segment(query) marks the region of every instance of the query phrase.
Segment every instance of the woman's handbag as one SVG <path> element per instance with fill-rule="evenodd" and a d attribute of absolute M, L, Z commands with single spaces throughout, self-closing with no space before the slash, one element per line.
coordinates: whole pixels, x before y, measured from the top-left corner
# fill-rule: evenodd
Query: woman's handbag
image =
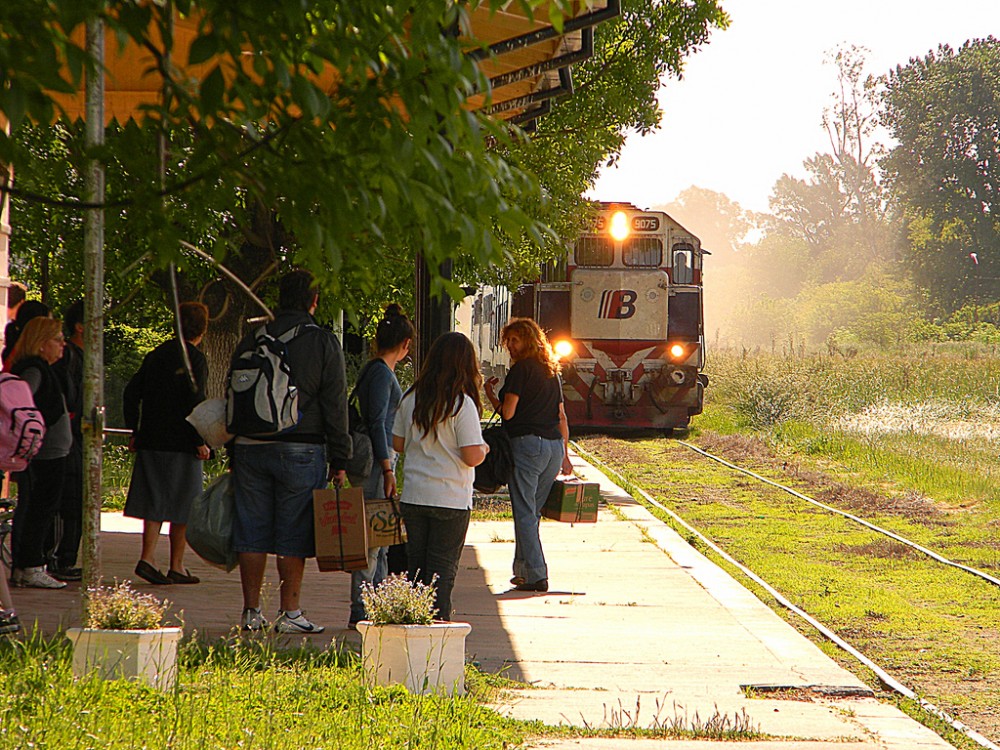
<path fill-rule="evenodd" d="M 474 488 L 481 493 L 490 494 L 495 493 L 509 482 L 513 472 L 514 465 L 510 439 L 506 430 L 502 424 L 490 424 L 483 432 L 483 438 L 489 450 L 483 462 L 475 467 Z"/>
<path fill-rule="evenodd" d="M 374 465 L 373 449 L 367 421 L 361 413 L 360 404 L 357 394 L 370 366 L 366 364 L 359 375 L 358 381 L 348 400 L 348 412 L 349 432 L 352 442 L 352 455 L 345 468 L 347 477 L 353 487 L 362 487 L 369 477 Z"/>

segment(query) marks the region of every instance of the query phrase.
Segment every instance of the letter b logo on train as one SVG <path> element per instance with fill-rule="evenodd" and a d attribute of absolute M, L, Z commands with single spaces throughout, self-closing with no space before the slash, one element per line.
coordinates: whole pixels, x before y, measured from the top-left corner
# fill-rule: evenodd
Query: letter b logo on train
<path fill-rule="evenodd" d="M 635 304 L 638 294 L 632 290 L 606 290 L 602 293 L 598 317 L 604 319 L 614 319 L 621 320 L 631 318 L 636 312 Z"/>

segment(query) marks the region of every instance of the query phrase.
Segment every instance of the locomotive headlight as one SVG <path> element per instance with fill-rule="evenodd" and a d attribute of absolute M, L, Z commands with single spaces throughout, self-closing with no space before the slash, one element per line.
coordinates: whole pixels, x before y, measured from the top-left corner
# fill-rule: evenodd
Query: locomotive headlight
<path fill-rule="evenodd" d="M 561 339 L 556 341 L 553 348 L 556 355 L 560 360 L 570 356 L 574 353 L 574 348 L 571 341 L 565 339 Z"/>
<path fill-rule="evenodd" d="M 685 348 L 680 344 L 672 344 L 669 348 L 669 354 L 671 359 L 678 360 L 683 358 L 685 354 Z"/>
<path fill-rule="evenodd" d="M 621 241 L 628 237 L 629 233 L 628 219 L 626 213 L 619 211 L 612 214 L 609 231 L 613 239 L 617 241 Z"/>

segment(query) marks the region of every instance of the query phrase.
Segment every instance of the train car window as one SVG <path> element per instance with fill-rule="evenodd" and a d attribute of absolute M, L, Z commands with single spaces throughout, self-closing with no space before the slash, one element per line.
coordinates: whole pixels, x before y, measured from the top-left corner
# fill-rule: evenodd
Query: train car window
<path fill-rule="evenodd" d="M 567 281 L 567 257 L 564 256 L 558 259 L 549 261 L 541 266 L 541 279 L 542 283 L 561 282 Z"/>
<path fill-rule="evenodd" d="M 575 260 L 577 266 L 588 266 L 607 267 L 612 265 L 614 260 L 614 248 L 611 240 L 605 237 L 581 237 L 577 242 L 575 248 Z"/>
<path fill-rule="evenodd" d="M 672 282 L 676 284 L 689 284 L 693 282 L 693 265 L 694 247 L 688 243 L 675 243 L 672 249 Z"/>
<path fill-rule="evenodd" d="M 627 239 L 623 245 L 623 262 L 625 266 L 634 267 L 660 267 L 662 259 L 662 243 L 659 238 L 653 237 L 635 236 Z"/>

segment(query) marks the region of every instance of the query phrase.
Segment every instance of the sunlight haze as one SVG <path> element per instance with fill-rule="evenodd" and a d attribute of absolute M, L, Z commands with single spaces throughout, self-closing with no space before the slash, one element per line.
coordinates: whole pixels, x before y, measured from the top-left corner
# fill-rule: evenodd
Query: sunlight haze
<path fill-rule="evenodd" d="M 945 5 L 925 0 L 848 0 L 804 3 L 799 0 L 732 0 L 722 4 L 733 21 L 728 29 L 714 31 L 708 44 L 688 58 L 683 80 L 669 79 L 658 97 L 664 114 L 661 129 L 647 136 L 630 135 L 617 166 L 605 169 L 588 197 L 603 200 L 628 200 L 644 208 L 670 203 L 684 189 L 693 185 L 724 193 L 747 209 L 765 212 L 773 183 L 785 172 L 803 177 L 802 160 L 830 148 L 821 124 L 822 111 L 830 100 L 836 78 L 834 66 L 824 63 L 826 53 L 843 44 L 867 47 L 868 73 L 880 75 L 945 43 L 957 48 L 968 39 L 1000 34 L 1000 0 L 955 0 Z"/>

